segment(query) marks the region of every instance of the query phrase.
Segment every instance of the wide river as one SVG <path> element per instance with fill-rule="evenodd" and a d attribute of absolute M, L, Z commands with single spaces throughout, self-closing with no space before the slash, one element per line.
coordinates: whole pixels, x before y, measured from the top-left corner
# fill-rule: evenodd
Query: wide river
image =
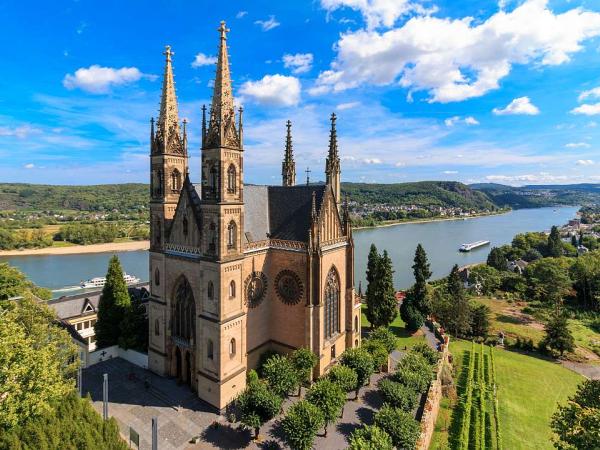
<path fill-rule="evenodd" d="M 547 231 L 553 225 L 561 225 L 575 217 L 578 207 L 520 209 L 506 214 L 471 219 L 395 225 L 386 227 L 358 230 L 354 231 L 356 286 L 361 279 L 364 285 L 366 262 L 370 244 L 374 243 L 380 251 L 387 250 L 391 257 L 394 265 L 394 280 L 397 288 L 408 288 L 413 282 L 412 261 L 417 243 L 421 243 L 427 252 L 433 273 L 433 278 L 445 276 L 454 264 L 461 265 L 485 261 L 491 247 L 510 243 L 515 234 L 528 231 Z M 105 274 L 110 253 L 95 254 L 1 257 L 0 262 L 7 261 L 27 274 L 36 284 L 54 289 L 77 285 L 83 280 Z M 148 280 L 148 251 L 143 251 L 119 252 L 120 259 L 125 271 L 144 280 Z M 479 240 L 489 240 L 492 244 L 474 250 L 468 253 L 461 253 L 457 251 L 461 244 Z M 61 291 L 54 295 L 62 295 L 67 292 Z"/>

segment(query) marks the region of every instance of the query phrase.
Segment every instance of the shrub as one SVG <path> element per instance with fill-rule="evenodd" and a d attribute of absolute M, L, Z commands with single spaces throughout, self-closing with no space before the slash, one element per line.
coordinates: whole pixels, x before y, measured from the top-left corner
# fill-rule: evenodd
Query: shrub
<path fill-rule="evenodd" d="M 417 393 L 410 388 L 400 383 L 391 380 L 387 378 L 381 380 L 378 384 L 379 391 L 384 401 L 392 406 L 408 412 L 412 411 L 416 405 L 417 401 Z"/>
<path fill-rule="evenodd" d="M 309 348 L 299 348 L 292 353 L 290 357 L 292 363 L 295 369 L 300 387 L 303 382 L 310 382 L 312 379 L 312 372 L 318 361 L 317 357 Z"/>
<path fill-rule="evenodd" d="M 379 427 L 372 425 L 368 425 L 354 431 L 351 435 L 348 448 L 351 450 L 393 450 L 393 445 L 391 437 Z"/>
<path fill-rule="evenodd" d="M 264 378 L 264 375 L 263 368 L 267 361 L 272 357 L 276 355 L 280 355 L 280 353 L 274 350 L 270 349 L 269 349 L 260 354 L 258 363 L 257 367 L 257 371 L 258 375 L 262 378 Z"/>
<path fill-rule="evenodd" d="M 375 425 L 385 431 L 391 437 L 393 445 L 399 449 L 408 450 L 414 449 L 419 438 L 420 434 L 420 425 L 410 414 L 398 408 L 394 408 L 388 405 L 384 405 L 381 409 L 375 416 Z"/>
<path fill-rule="evenodd" d="M 330 423 L 334 422 L 341 412 L 346 400 L 346 394 L 339 385 L 327 379 L 323 379 L 318 381 L 311 387 L 306 396 L 306 400 L 316 406 L 323 413 L 325 424 L 325 437 L 327 434 L 327 427 Z"/>
<path fill-rule="evenodd" d="M 345 350 L 341 357 L 341 364 L 351 368 L 357 373 L 356 397 L 358 397 L 360 389 L 363 385 L 369 381 L 374 369 L 374 361 L 370 354 L 365 350 L 361 348 L 352 348 Z"/>
<path fill-rule="evenodd" d="M 370 354 L 373 359 L 375 370 L 380 371 L 384 365 L 387 365 L 389 355 L 385 346 L 382 342 L 375 340 L 368 339 L 363 342 L 362 348 Z"/>
<path fill-rule="evenodd" d="M 317 431 L 324 425 L 324 418 L 323 414 L 319 408 L 305 400 L 301 400 L 291 406 L 281 423 L 286 442 L 294 450 L 311 450 Z"/>
<path fill-rule="evenodd" d="M 258 437 L 260 426 L 277 415 L 281 409 L 283 399 L 278 396 L 262 381 L 252 381 L 246 388 L 236 401 L 241 422 L 245 425 L 255 430 L 255 436 Z"/>
<path fill-rule="evenodd" d="M 390 353 L 397 348 L 398 338 L 387 328 L 383 327 L 379 327 L 372 331 L 369 336 L 369 341 L 377 341 L 382 343 L 385 347 L 388 353 Z"/>
<path fill-rule="evenodd" d="M 298 375 L 290 359 L 285 356 L 279 355 L 274 355 L 264 364 L 263 369 L 264 377 L 272 390 L 279 396 L 285 397 L 294 389 L 298 386 Z"/>
<path fill-rule="evenodd" d="M 327 379 L 339 385 L 343 391 L 347 393 L 356 390 L 357 383 L 357 375 L 355 371 L 351 368 L 343 365 L 336 365 L 331 369 L 327 375 Z"/>
<path fill-rule="evenodd" d="M 402 384 L 418 393 L 422 393 L 427 390 L 432 378 L 429 375 L 425 376 L 421 373 L 412 372 L 410 369 L 400 368 L 391 376 L 392 380 Z"/>
<path fill-rule="evenodd" d="M 435 350 L 430 347 L 427 343 L 418 343 L 410 351 L 419 354 L 425 358 L 431 366 L 437 363 L 439 359 L 439 353 Z"/>

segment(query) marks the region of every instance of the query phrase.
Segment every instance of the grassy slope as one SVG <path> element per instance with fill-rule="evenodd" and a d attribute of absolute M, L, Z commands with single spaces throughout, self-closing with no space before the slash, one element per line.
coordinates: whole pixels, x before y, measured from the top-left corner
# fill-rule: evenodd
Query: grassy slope
<path fill-rule="evenodd" d="M 405 322 L 404 324 L 399 314 L 392 323 L 389 328 L 398 338 L 398 348 L 411 347 L 420 342 L 424 342 L 426 337 L 420 332 L 415 333 L 414 335 L 405 330 Z M 361 327 L 366 328 L 370 328 L 370 324 L 365 315 L 366 305 L 362 305 L 361 323 Z"/>
<path fill-rule="evenodd" d="M 504 449 L 533 449 L 537 450 L 553 448 L 551 441 L 552 434 L 549 425 L 551 416 L 555 410 L 558 402 L 563 402 L 574 393 L 578 384 L 583 380 L 581 376 L 551 361 L 504 350 L 497 348 L 494 352 L 497 376 L 499 407 Z M 444 430 L 450 422 L 451 412 L 449 400 L 444 399 L 436 427 L 431 449 L 446 449 L 447 434 Z M 471 344 L 465 341 L 451 341 L 450 347 L 458 374 L 461 370 L 460 363 L 466 350 L 470 350 Z"/>

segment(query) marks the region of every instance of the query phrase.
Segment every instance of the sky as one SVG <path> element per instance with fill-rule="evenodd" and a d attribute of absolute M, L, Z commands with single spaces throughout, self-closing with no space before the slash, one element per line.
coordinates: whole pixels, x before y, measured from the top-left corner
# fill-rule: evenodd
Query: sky
<path fill-rule="evenodd" d="M 425 180 L 458 180 L 466 183 L 489 182 L 517 185 L 600 182 L 600 0 L 299 0 L 157 1 L 127 0 L 27 1 L 0 0 L 0 41 L 5 42 L 0 67 L 0 182 L 71 184 L 149 182 L 149 121 L 158 114 L 164 46 L 171 44 L 180 118 L 187 118 L 191 179 L 199 180 L 201 108 L 211 97 L 220 20 L 225 20 L 230 30 L 228 41 L 235 100 L 244 107 L 245 182 L 279 185 L 287 119 L 291 120 L 298 181 L 304 181 L 306 168 L 310 168 L 312 181 L 323 180 L 331 113 L 336 112 L 343 181 L 391 183 Z"/>

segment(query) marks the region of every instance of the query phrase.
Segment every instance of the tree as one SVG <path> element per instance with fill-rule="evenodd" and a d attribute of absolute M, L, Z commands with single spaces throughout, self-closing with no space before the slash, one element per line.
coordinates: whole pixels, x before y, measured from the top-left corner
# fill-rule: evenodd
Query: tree
<path fill-rule="evenodd" d="M 501 249 L 497 247 L 493 247 L 488 255 L 487 260 L 487 265 L 497 270 L 502 271 L 508 271 L 508 262 L 505 253 Z"/>
<path fill-rule="evenodd" d="M 387 378 L 382 378 L 378 384 L 379 392 L 385 403 L 408 412 L 411 412 L 417 404 L 417 392 L 405 385 Z"/>
<path fill-rule="evenodd" d="M 46 306 L 35 301 L 26 291 L 21 301 L 8 303 L 0 308 L 0 432 L 21 425 L 30 420 L 52 413 L 53 402 L 61 400 L 74 389 L 74 377 L 78 363 L 77 351 L 67 331 L 57 325 L 54 313 Z"/>
<path fill-rule="evenodd" d="M 413 418 L 411 414 L 400 409 L 392 407 L 388 405 L 384 405 L 381 409 L 375 416 L 375 425 L 383 430 L 391 437 L 393 445 L 398 449 L 409 450 L 414 449 L 419 438 L 420 434 L 420 424 Z"/>
<path fill-rule="evenodd" d="M 305 400 L 301 400 L 291 406 L 281 423 L 285 439 L 292 450 L 311 450 L 316 435 L 318 431 L 323 425 L 325 421 L 323 413 L 318 407 Z"/>
<path fill-rule="evenodd" d="M 378 300 L 377 295 L 379 276 L 378 270 L 379 270 L 381 257 L 375 245 L 371 244 L 370 250 L 368 256 L 366 276 L 367 284 L 367 288 L 365 293 L 366 301 L 366 316 L 372 328 L 377 319 L 377 312 L 376 312 Z"/>
<path fill-rule="evenodd" d="M 260 427 L 266 422 L 272 419 L 280 412 L 283 400 L 277 395 L 262 381 L 252 381 L 247 386 L 243 393 L 237 398 L 236 402 L 240 417 L 242 423 L 255 431 L 255 438 L 258 438 Z"/>
<path fill-rule="evenodd" d="M 486 337 L 488 333 L 490 325 L 490 319 L 491 309 L 486 305 L 477 303 L 472 306 L 471 323 L 471 332 L 473 336 Z"/>
<path fill-rule="evenodd" d="M 291 391 L 297 387 L 299 382 L 298 375 L 292 362 L 288 357 L 281 355 L 273 355 L 265 364 L 263 367 L 263 374 L 270 388 L 278 395 L 282 397 L 287 397 Z"/>
<path fill-rule="evenodd" d="M 437 363 L 440 357 L 439 353 L 428 345 L 426 342 L 421 342 L 414 345 L 411 350 L 411 353 L 415 353 L 420 355 L 424 357 L 427 362 L 432 366 Z"/>
<path fill-rule="evenodd" d="M 120 262 L 117 256 L 113 255 L 110 260 L 106 277 L 106 282 L 103 288 L 98 307 L 98 318 L 94 328 L 97 340 L 97 344 L 98 348 L 107 347 L 118 343 L 121 331 L 120 328 L 121 321 L 125 318 L 127 312 L 131 307 L 131 301 L 124 278 Z"/>
<path fill-rule="evenodd" d="M 595 251 L 580 256 L 576 260 L 570 270 L 570 275 L 575 282 L 574 287 L 577 293 L 577 298 L 579 302 L 584 308 L 599 311 L 600 309 L 600 251 Z"/>
<path fill-rule="evenodd" d="M 500 287 L 503 275 L 508 275 L 508 272 L 500 272 L 492 266 L 486 265 L 479 265 L 471 268 L 469 275 L 469 282 L 472 284 L 478 284 L 480 293 L 484 295 L 490 295 L 495 293 Z"/>
<path fill-rule="evenodd" d="M 392 380 L 404 385 L 416 392 L 421 393 L 426 391 L 433 378 L 433 371 L 432 366 L 424 356 L 416 352 L 410 352 L 403 358 L 399 362 L 394 373 L 391 377 Z"/>
<path fill-rule="evenodd" d="M 327 428 L 329 424 L 333 422 L 339 417 L 346 400 L 346 394 L 339 385 L 325 378 L 316 382 L 310 389 L 306 396 L 306 400 L 316 406 L 323 414 L 325 424 L 324 435 L 327 436 Z"/>
<path fill-rule="evenodd" d="M 51 291 L 47 289 L 38 287 L 27 278 L 20 270 L 5 263 L 0 263 L 0 301 L 7 300 L 10 298 L 22 296 L 29 292 L 44 300 L 50 299 L 52 295 Z"/>
<path fill-rule="evenodd" d="M 148 349 L 148 321 L 146 309 L 140 299 L 136 297 L 131 300 L 131 306 L 125 310 L 125 314 L 120 324 L 120 335 L 118 341 L 119 346 L 124 349 L 132 348 L 141 352 L 146 353 Z"/>
<path fill-rule="evenodd" d="M 573 234 L 572 236 L 571 234 L 571 245 L 575 247 L 578 247 L 579 243 L 578 240 L 577 235 Z"/>
<path fill-rule="evenodd" d="M 432 274 L 425 250 L 419 242 L 416 249 L 414 259 L 414 263 L 412 267 L 415 279 L 415 283 L 413 287 L 414 295 L 414 305 L 424 317 L 428 316 L 431 312 L 430 298 L 428 297 L 427 283 Z"/>
<path fill-rule="evenodd" d="M 382 343 L 386 349 L 388 354 L 397 348 L 398 340 L 394 333 L 385 327 L 378 327 L 369 334 L 369 340 L 373 341 L 377 341 Z"/>
<path fill-rule="evenodd" d="M 291 361 L 295 369 L 299 383 L 298 383 L 299 391 L 298 396 L 300 393 L 302 383 L 308 383 L 309 385 L 312 378 L 312 373 L 314 368 L 318 361 L 318 358 L 310 349 L 302 347 L 291 353 Z"/>
<path fill-rule="evenodd" d="M 328 373 L 326 378 L 334 383 L 338 384 L 343 391 L 347 393 L 355 391 L 358 384 L 358 378 L 356 372 L 350 367 L 342 365 L 335 365 Z"/>
<path fill-rule="evenodd" d="M 462 281 L 460 277 L 457 264 L 452 270 L 447 280 L 445 290 L 438 288 L 434 302 L 434 310 L 437 318 L 445 328 L 455 336 L 467 336 L 471 331 L 471 310 Z"/>
<path fill-rule="evenodd" d="M 370 339 L 363 341 L 362 346 L 371 356 L 376 370 L 381 371 L 383 366 L 387 364 L 389 354 L 385 346 L 382 342 L 375 340 Z"/>
<path fill-rule="evenodd" d="M 528 293 L 531 298 L 555 305 L 560 304 L 571 288 L 572 282 L 569 276 L 569 270 L 571 263 L 568 258 L 544 258 L 528 265 L 525 272 L 528 288 Z"/>
<path fill-rule="evenodd" d="M 559 406 L 552 418 L 551 423 L 551 427 L 558 439 L 555 442 L 555 447 L 562 449 L 588 449 L 597 448 L 600 441 L 600 380 L 586 380 L 579 386 L 575 395 L 569 399 L 567 404 Z"/>
<path fill-rule="evenodd" d="M 349 450 L 393 450 L 393 445 L 391 437 L 379 427 L 372 425 L 366 425 L 354 431 L 351 435 L 349 443 Z"/>
<path fill-rule="evenodd" d="M 547 240 L 547 252 L 549 256 L 554 257 L 558 257 L 563 255 L 563 245 L 558 228 L 557 226 L 553 226 Z"/>
<path fill-rule="evenodd" d="M 570 352 L 574 351 L 574 339 L 571 332 L 568 327 L 568 320 L 564 314 L 557 310 L 552 315 L 550 319 L 546 324 L 544 328 L 546 334 L 542 341 L 541 345 L 559 352 L 562 357 L 565 351 Z"/>
<path fill-rule="evenodd" d="M 360 389 L 363 385 L 369 381 L 374 371 L 374 361 L 370 354 L 365 350 L 361 348 L 349 348 L 342 353 L 341 360 L 341 364 L 351 368 L 357 373 L 357 383 L 355 387 L 356 398 L 358 398 Z"/>

